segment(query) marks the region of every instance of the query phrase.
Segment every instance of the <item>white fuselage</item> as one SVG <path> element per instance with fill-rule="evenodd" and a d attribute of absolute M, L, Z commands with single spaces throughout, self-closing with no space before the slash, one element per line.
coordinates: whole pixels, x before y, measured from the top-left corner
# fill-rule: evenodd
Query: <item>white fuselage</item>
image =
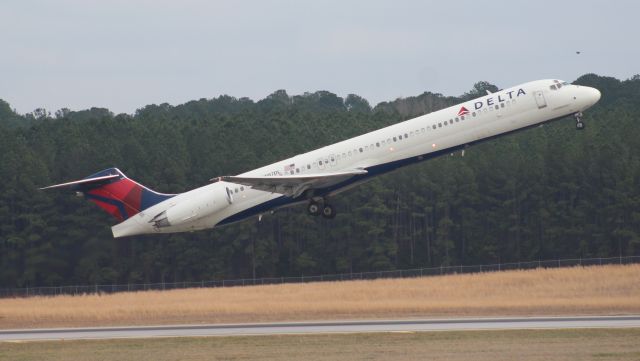
<path fill-rule="evenodd" d="M 324 197 L 338 192 L 374 176 L 408 164 L 434 157 L 486 139 L 560 118 L 585 110 L 597 102 L 600 97 L 599 91 L 593 88 L 567 84 L 556 80 L 540 80 L 527 83 L 500 91 L 330 145 L 241 174 L 254 177 L 288 175 L 320 174 L 350 169 L 364 169 L 370 171 L 367 176 L 354 178 L 335 187 L 314 190 L 314 196 Z M 148 233 L 164 233 L 181 232 L 205 229 L 237 221 L 266 212 L 275 208 L 286 206 L 308 200 L 302 197 L 294 197 L 253 189 L 247 186 L 220 181 L 183 193 L 153 206 L 119 224 L 112 227 L 114 237 Z M 189 212 L 184 222 L 162 228 L 154 227 L 152 220 L 155 216 L 173 207 L 179 207 Z M 233 201 L 227 203 L 229 190 Z"/>

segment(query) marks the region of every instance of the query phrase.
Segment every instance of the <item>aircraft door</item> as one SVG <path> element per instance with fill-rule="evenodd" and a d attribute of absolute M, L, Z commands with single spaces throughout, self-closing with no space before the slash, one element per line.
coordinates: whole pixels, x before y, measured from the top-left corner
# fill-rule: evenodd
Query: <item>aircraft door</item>
<path fill-rule="evenodd" d="M 545 108 L 547 105 L 546 100 L 545 100 L 543 91 L 539 90 L 534 92 L 534 96 L 536 101 L 536 103 L 539 109 Z"/>

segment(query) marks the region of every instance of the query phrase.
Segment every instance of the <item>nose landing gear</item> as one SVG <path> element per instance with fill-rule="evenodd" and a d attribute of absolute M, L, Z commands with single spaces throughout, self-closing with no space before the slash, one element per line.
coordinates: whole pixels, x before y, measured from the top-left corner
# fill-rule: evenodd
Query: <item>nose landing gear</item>
<path fill-rule="evenodd" d="M 576 120 L 576 129 L 579 130 L 584 130 L 585 126 L 584 121 L 583 123 L 582 116 L 583 116 L 582 112 L 578 112 L 574 114 L 574 116 Z"/>
<path fill-rule="evenodd" d="M 311 200 L 307 207 L 307 211 L 309 215 L 316 216 L 321 215 L 327 219 L 331 219 L 335 218 L 336 214 L 335 208 L 323 200 L 323 204 L 322 205 L 318 202 Z"/>

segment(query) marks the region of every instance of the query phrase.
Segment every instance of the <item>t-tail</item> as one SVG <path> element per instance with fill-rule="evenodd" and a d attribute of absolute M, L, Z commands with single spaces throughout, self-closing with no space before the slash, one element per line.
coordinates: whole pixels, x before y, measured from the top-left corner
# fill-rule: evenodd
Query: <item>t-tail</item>
<path fill-rule="evenodd" d="M 65 187 L 77 192 L 96 204 L 107 212 L 115 217 L 121 222 L 156 204 L 176 195 L 173 194 L 164 194 L 156 192 L 128 178 L 118 168 L 110 168 L 91 175 L 81 180 L 49 186 L 40 189 L 60 188 Z"/>

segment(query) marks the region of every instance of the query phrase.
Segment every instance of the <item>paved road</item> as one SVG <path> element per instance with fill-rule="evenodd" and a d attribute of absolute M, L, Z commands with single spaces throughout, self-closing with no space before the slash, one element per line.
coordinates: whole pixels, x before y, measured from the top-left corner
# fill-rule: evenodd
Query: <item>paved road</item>
<path fill-rule="evenodd" d="M 262 335 L 332 333 L 377 332 L 404 332 L 470 330 L 549 329 L 572 328 L 603 328 L 640 327 L 640 314 L 631 316 L 606 316 L 560 317 L 504 318 L 469 318 L 447 319 L 342 321 L 277 323 L 235 324 L 185 325 L 155 326 L 41 329 L 0 330 L 0 342 L 15 341 L 58 340 L 134 338 L 165 337 Z"/>

